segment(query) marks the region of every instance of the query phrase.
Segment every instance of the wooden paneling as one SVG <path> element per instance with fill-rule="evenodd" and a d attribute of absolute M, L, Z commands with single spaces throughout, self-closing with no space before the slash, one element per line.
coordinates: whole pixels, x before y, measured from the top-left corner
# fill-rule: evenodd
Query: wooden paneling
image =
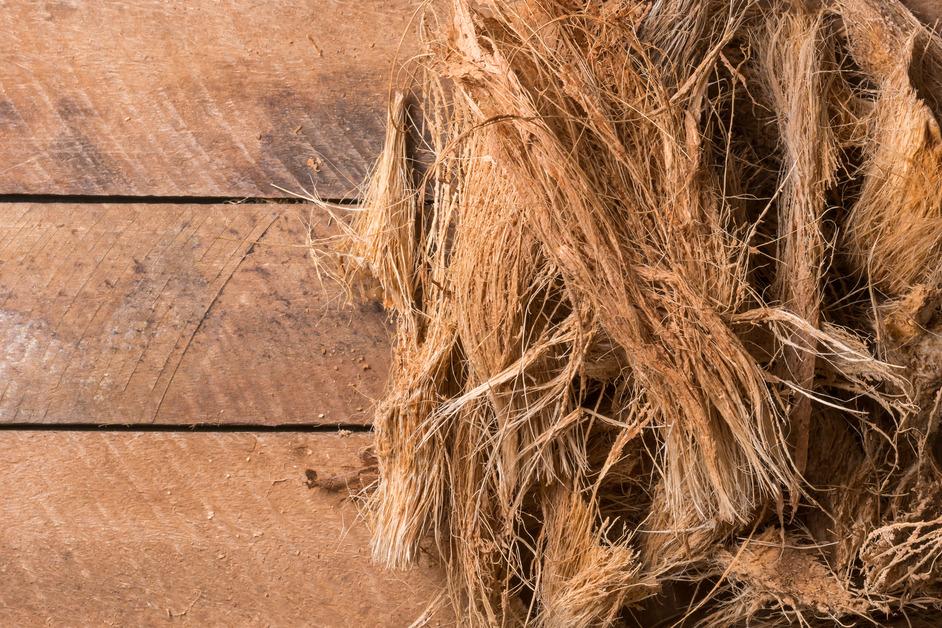
<path fill-rule="evenodd" d="M 284 196 L 272 183 L 294 190 L 315 185 L 324 197 L 349 196 L 382 146 L 384 113 L 391 68 L 415 8 L 411 0 L 136 0 L 128 2 L 90 2 L 75 0 L 2 0 L 0 12 L 0 193 L 203 196 Z M 406 36 L 400 53 L 403 58 L 413 53 L 415 37 Z"/>
<path fill-rule="evenodd" d="M 0 432 L 0 579 L 0 624 L 7 626 L 63 625 L 324 626 L 405 626 L 417 618 L 437 594 L 441 574 L 432 566 L 405 572 L 385 572 L 369 563 L 367 531 L 345 491 L 334 493 L 305 485 L 308 468 L 321 475 L 353 473 L 362 465 L 357 453 L 369 442 L 365 435 L 283 434 L 206 434 L 22 432 Z"/>
<path fill-rule="evenodd" d="M 320 237 L 330 232 L 325 216 L 308 206 L 284 204 L 230 205 L 135 205 L 0 204 L 0 422 L 87 423 L 258 423 L 368 423 L 370 400 L 380 395 L 387 367 L 389 342 L 380 305 L 346 306 L 338 286 L 320 283 L 305 245 L 310 228 Z"/>

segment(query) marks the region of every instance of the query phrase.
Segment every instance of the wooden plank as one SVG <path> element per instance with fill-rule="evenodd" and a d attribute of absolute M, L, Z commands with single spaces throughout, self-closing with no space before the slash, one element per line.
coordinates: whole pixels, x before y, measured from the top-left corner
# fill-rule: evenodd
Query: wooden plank
<path fill-rule="evenodd" d="M 379 304 L 345 307 L 338 287 L 320 283 L 305 245 L 310 227 L 317 237 L 330 233 L 325 216 L 304 205 L 276 204 L 233 205 L 0 204 L 0 422 L 180 423 L 366 423 L 370 401 L 380 393 L 387 369 L 389 340 Z"/>
<path fill-rule="evenodd" d="M 125 2 L 82 2 L 55 0 L 5 0 L 0 3 L 0 138 L 0 194 L 67 194 L 205 196 L 283 196 L 272 184 L 295 190 L 315 184 L 324 197 L 349 196 L 382 146 L 385 102 L 391 67 L 414 10 L 413 0 L 363 0 L 355 3 L 330 0 L 132 0 Z M 412 54 L 414 38 L 406 36 L 401 55 Z"/>
<path fill-rule="evenodd" d="M 114 625 L 405 626 L 418 617 L 437 594 L 441 574 L 429 565 L 404 572 L 385 572 L 370 564 L 367 531 L 345 492 L 333 493 L 305 485 L 308 468 L 320 474 L 356 472 L 362 465 L 356 453 L 369 442 L 365 435 L 200 433 L 7 432 L 0 433 L 0 576 L 0 624 L 7 626 L 60 625 Z"/>

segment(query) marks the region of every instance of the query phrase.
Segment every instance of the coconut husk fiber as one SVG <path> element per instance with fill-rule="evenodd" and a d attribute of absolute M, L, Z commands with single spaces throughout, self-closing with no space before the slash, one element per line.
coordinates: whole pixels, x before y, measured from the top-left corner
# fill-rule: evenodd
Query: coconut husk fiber
<path fill-rule="evenodd" d="M 445 567 L 449 602 L 467 625 L 863 625 L 942 618 L 942 482 L 939 428 L 942 381 L 942 39 L 896 0 L 607 0 L 457 0 L 427 4 L 420 21 L 425 52 L 411 62 L 416 84 L 391 100 L 387 141 L 359 208 L 343 208 L 344 237 L 316 257 L 332 256 L 350 288 L 378 286 L 396 327 L 392 373 L 374 414 L 379 479 L 368 500 L 375 560 L 392 567 L 407 567 L 428 551 Z"/>

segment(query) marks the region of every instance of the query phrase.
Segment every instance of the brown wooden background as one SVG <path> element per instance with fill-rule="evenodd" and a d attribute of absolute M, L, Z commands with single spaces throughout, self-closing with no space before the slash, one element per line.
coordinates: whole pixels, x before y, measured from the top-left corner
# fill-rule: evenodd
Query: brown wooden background
<path fill-rule="evenodd" d="M 404 625 L 417 618 L 436 594 L 440 576 L 432 566 L 403 573 L 383 572 L 368 563 L 368 532 L 349 498 L 306 485 L 307 473 L 353 475 L 363 465 L 358 452 L 369 444 L 369 406 L 381 390 L 388 358 L 388 336 L 377 304 L 345 306 L 338 288 L 320 283 L 304 247 L 309 234 L 330 230 L 314 205 L 291 203 L 288 191 L 315 190 L 326 199 L 351 199 L 381 145 L 387 88 L 394 59 L 413 53 L 407 33 L 414 6 L 409 0 L 132 0 L 128 1 L 8 0 L 0 7 L 0 256 L 0 625 Z"/>

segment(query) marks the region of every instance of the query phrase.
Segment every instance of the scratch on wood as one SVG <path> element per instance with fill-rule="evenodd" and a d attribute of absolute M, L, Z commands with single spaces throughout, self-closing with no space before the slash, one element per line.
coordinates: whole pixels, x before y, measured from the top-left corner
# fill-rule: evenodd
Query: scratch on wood
<path fill-rule="evenodd" d="M 158 421 L 178 424 L 244 422 L 248 415 L 263 423 L 329 422 L 368 423 L 360 391 L 370 398 L 379 395 L 388 362 L 389 342 L 381 311 L 343 309 L 336 303 L 342 292 L 328 283 L 321 285 L 305 251 L 306 230 L 290 206 L 178 205 L 38 205 L 13 203 L 0 207 L 0 389 L 0 423 L 13 420 L 50 422 L 147 423 Z M 316 228 L 326 236 L 337 232 L 315 211 Z M 357 356 L 367 356 L 373 370 L 364 371 Z"/>
<path fill-rule="evenodd" d="M 201 328 L 227 285 L 257 244 L 266 234 L 274 223 L 281 217 L 273 213 L 268 215 L 267 223 L 251 241 L 251 245 L 245 248 L 238 261 L 225 275 L 208 306 L 204 308 L 199 320 L 190 333 L 180 354 L 173 368 L 172 372 L 162 393 L 153 414 L 151 422 L 156 422 L 163 404 L 181 364 L 191 345 L 194 338 Z"/>

